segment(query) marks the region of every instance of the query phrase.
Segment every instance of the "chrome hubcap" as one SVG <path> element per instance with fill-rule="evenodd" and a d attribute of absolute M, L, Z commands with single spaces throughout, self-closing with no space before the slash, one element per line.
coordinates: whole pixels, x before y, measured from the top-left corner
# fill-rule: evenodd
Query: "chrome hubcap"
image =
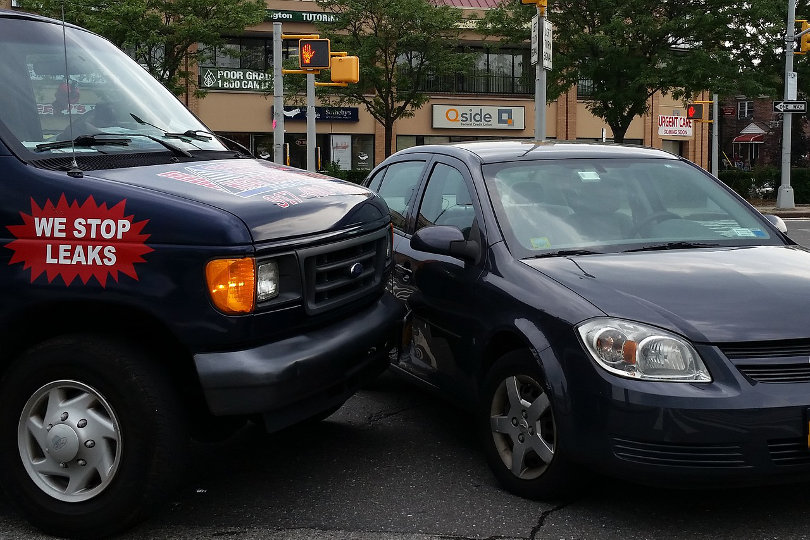
<path fill-rule="evenodd" d="M 23 409 L 18 426 L 18 450 L 25 469 L 31 479 L 39 489 L 58 500 L 68 502 L 78 502 L 90 499 L 102 492 L 110 483 L 119 467 L 122 445 L 120 426 L 114 411 L 102 396 L 93 388 L 80 382 L 69 380 L 61 380 L 47 384 L 36 391 L 28 400 Z"/>

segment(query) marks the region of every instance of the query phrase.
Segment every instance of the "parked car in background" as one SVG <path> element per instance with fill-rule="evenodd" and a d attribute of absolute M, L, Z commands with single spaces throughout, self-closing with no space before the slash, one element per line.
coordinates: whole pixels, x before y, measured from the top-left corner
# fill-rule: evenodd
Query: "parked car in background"
<path fill-rule="evenodd" d="M 499 141 L 416 147 L 393 154 L 371 172 L 365 183 L 387 201 L 395 228 L 393 293 L 409 309 L 401 353 L 391 367 L 464 406 L 474 413 L 485 455 L 497 479 L 512 492 L 532 498 L 554 497 L 574 488 L 578 474 L 590 468 L 637 481 L 689 485 L 783 481 L 806 478 L 810 470 L 808 434 L 810 392 L 810 252 L 793 244 L 779 218 L 766 218 L 718 180 L 690 162 L 662 151 L 633 147 L 562 142 Z"/>

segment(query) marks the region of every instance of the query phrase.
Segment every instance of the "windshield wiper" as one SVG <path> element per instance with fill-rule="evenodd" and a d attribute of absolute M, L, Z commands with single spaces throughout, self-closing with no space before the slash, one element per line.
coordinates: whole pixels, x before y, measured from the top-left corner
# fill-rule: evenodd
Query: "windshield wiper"
<path fill-rule="evenodd" d="M 141 118 L 134 113 L 130 113 L 130 116 L 138 123 L 142 125 L 147 125 L 163 132 L 163 136 L 168 137 L 184 139 L 185 138 L 201 141 L 211 141 L 212 136 L 202 134 L 206 132 L 199 130 L 193 130 L 189 129 L 182 133 L 170 132 L 146 121 Z"/>
<path fill-rule="evenodd" d="M 206 132 L 199 130 L 193 130 L 189 129 L 181 133 L 169 132 L 164 132 L 164 136 L 168 137 L 183 138 L 188 138 L 200 141 L 210 141 L 213 137 L 205 134 Z"/>
<path fill-rule="evenodd" d="M 596 251 L 584 249 L 572 249 L 570 250 L 561 250 L 544 253 L 535 255 L 529 258 L 532 258 L 563 257 L 581 255 L 586 255 L 603 254 L 603 252 Z"/>
<path fill-rule="evenodd" d="M 127 146 L 132 139 L 122 137 L 118 138 L 97 138 L 96 135 L 81 135 L 72 140 L 55 141 L 53 142 L 37 144 L 35 149 L 39 152 L 55 149 L 66 148 L 75 146 L 82 147 L 100 146 L 107 145 Z M 107 134 L 98 134 L 102 136 Z"/>
<path fill-rule="evenodd" d="M 138 133 L 134 133 L 130 134 L 127 134 L 127 136 L 137 136 L 149 138 L 151 140 L 160 144 L 169 150 L 177 156 L 181 156 L 186 157 L 193 158 L 193 155 L 189 152 L 185 150 L 158 137 L 146 134 Z"/>
<path fill-rule="evenodd" d="M 705 243 L 681 241 L 677 241 L 673 242 L 668 242 L 653 244 L 637 248 L 629 249 L 624 251 L 625 252 L 661 251 L 662 250 L 691 249 L 698 248 L 716 247 L 720 245 L 716 243 Z"/>

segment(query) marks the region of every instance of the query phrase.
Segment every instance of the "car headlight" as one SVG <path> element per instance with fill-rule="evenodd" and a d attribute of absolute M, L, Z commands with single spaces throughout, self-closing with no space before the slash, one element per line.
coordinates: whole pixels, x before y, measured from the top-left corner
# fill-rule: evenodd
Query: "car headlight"
<path fill-rule="evenodd" d="M 607 318 L 596 318 L 581 324 L 577 329 L 586 349 L 601 367 L 612 373 L 623 377 L 646 380 L 677 382 L 708 382 L 712 380 L 707 369 L 694 347 L 681 337 L 659 328 L 619 319 Z"/>

